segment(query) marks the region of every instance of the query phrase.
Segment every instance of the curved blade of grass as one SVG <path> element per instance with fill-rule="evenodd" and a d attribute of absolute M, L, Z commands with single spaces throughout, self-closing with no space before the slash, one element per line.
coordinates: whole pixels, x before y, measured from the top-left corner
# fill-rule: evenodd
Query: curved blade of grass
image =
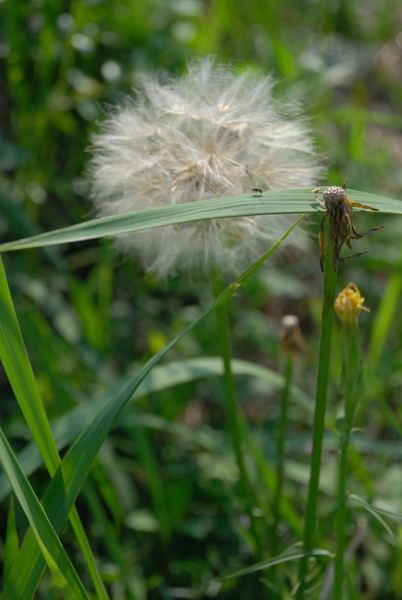
<path fill-rule="evenodd" d="M 265 560 L 248 567 L 235 572 L 220 578 L 219 581 L 226 580 L 231 578 L 243 576 L 261 570 L 283 563 L 304 558 L 306 559 L 315 556 L 326 556 L 332 559 L 334 554 L 324 549 L 313 549 L 308 551 L 299 551 L 291 553 L 285 553 L 271 559 Z"/>
<path fill-rule="evenodd" d="M 222 376 L 223 372 L 222 361 L 220 357 L 204 357 L 177 361 L 155 367 L 138 388 L 134 394 L 132 400 L 140 398 L 148 394 L 194 380 L 214 376 Z M 57 449 L 61 450 L 79 434 L 127 381 L 126 379 L 110 389 L 87 402 L 83 402 L 53 423 L 52 428 L 52 433 Z M 232 365 L 233 373 L 239 376 L 244 375 L 257 378 L 277 389 L 283 389 L 283 375 L 263 366 L 239 359 L 232 359 Z M 43 464 L 42 458 L 35 443 L 29 443 L 17 456 L 18 461 L 27 477 Z M 312 399 L 296 386 L 292 386 L 291 393 L 295 402 L 312 414 L 314 407 Z M 11 488 L 8 480 L 4 474 L 0 474 L 0 501 L 10 492 Z"/>
<path fill-rule="evenodd" d="M 34 533 L 37 542 L 60 591 L 66 599 L 89 600 L 85 590 L 71 562 L 29 483 L 22 471 L 1 428 L 0 430 L 0 461 L 12 485 L 14 491 Z"/>
<path fill-rule="evenodd" d="M 394 533 L 385 521 L 381 516 L 381 514 L 390 515 L 387 511 L 383 511 L 376 508 L 366 502 L 358 496 L 354 494 L 349 494 L 348 498 L 358 503 L 364 507 L 372 516 L 377 519 L 390 535 L 392 537 L 394 537 Z M 394 513 L 393 518 L 402 518 L 401 515 L 395 515 Z"/>
<path fill-rule="evenodd" d="M 12 301 L 1 259 L 0 260 L 0 358 L 21 410 L 40 451 L 46 465 L 51 475 L 55 472 L 60 462 L 43 405 L 39 393 L 35 378 L 24 343 Z"/>
<path fill-rule="evenodd" d="M 90 467 L 96 455 L 120 413 L 131 399 L 137 388 L 156 364 L 178 341 L 221 304 L 227 301 L 241 285 L 245 283 L 260 266 L 277 248 L 302 219 L 303 214 L 276 244 L 242 274 L 237 280 L 227 287 L 211 305 L 152 358 L 144 366 L 137 375 L 129 379 L 116 395 L 103 409 L 99 411 L 94 419 L 78 438 L 67 453 L 55 475 L 49 485 L 43 499 L 43 507 L 56 532 L 59 533 L 65 522 L 72 506 L 84 482 Z M 24 540 L 17 558 L 13 565 L 12 573 L 20 573 L 20 580 L 25 581 L 25 586 L 16 587 L 19 582 L 15 578 L 12 585 L 6 584 L 3 593 L 2 600 L 24 600 L 32 597 L 44 568 L 44 563 L 31 529 Z"/>
<path fill-rule="evenodd" d="M 40 452 L 47 469 L 51 476 L 55 473 L 60 463 L 60 459 L 40 396 L 33 371 L 19 326 L 9 290 L 1 259 L 0 260 L 0 358 L 21 410 Z M 99 574 L 83 527 L 74 508 L 70 518 L 73 527 L 95 585 L 99 598 L 104 600 L 108 597 Z M 14 577 L 19 577 L 14 572 Z"/>
<path fill-rule="evenodd" d="M 310 188 L 264 192 L 261 197 L 256 198 L 252 193 L 216 198 L 183 204 L 159 207 L 118 215 L 96 219 L 39 235 L 0 245 L 0 252 L 59 244 L 119 235 L 157 227 L 206 219 L 230 218 L 257 215 L 313 213 L 325 210 L 312 197 Z M 352 190 L 347 191 L 354 201 L 368 204 L 384 213 L 397 214 L 402 214 L 402 202 L 385 197 Z"/>
<path fill-rule="evenodd" d="M 402 514 L 391 511 L 370 505 L 369 505 L 377 514 L 389 517 L 390 518 L 396 520 L 402 520 Z M 362 501 L 359 497 L 354 495 L 355 494 L 351 494 L 350 493 L 349 498 L 353 500 L 357 500 L 357 498 L 359 502 L 363 502 Z"/>

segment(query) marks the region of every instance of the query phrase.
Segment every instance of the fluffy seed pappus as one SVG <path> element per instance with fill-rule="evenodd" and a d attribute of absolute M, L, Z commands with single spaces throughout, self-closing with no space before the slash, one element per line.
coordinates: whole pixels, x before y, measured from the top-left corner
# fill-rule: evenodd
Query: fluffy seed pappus
<path fill-rule="evenodd" d="M 331 186 L 322 192 L 318 188 L 311 191 L 320 205 L 326 208 L 326 212 L 323 216 L 320 223 L 319 239 L 320 251 L 319 262 L 321 270 L 324 271 L 325 246 L 324 229 L 324 221 L 328 219 L 334 245 L 332 260 L 333 267 L 336 272 L 338 261 L 349 260 L 356 258 L 368 252 L 367 251 L 353 254 L 348 256 L 340 257 L 340 251 L 345 243 L 350 250 L 351 248 L 351 240 L 369 236 L 375 233 L 384 226 L 376 227 L 364 233 L 358 233 L 355 228 L 352 217 L 353 207 L 378 211 L 379 209 L 363 204 L 352 201 L 346 194 L 346 187 L 347 179 L 342 186 Z M 322 193 L 323 202 L 317 197 Z"/>
<path fill-rule="evenodd" d="M 91 137 L 93 157 L 88 168 L 92 182 L 91 195 L 99 217 L 115 215 L 146 209 L 210 200 L 214 198 L 248 193 L 255 187 L 255 199 L 263 196 L 262 189 L 279 190 L 313 185 L 324 174 L 308 124 L 296 103 L 275 99 L 273 77 L 256 75 L 253 70 L 247 69 L 239 73 L 229 65 L 217 63 L 214 57 L 204 57 L 189 62 L 185 73 L 180 77 L 152 72 L 139 75 L 137 88 L 116 107 L 111 107 L 98 132 Z M 202 272 L 209 276 L 212 271 L 229 278 L 237 275 L 283 235 L 293 221 L 293 216 L 264 215 L 192 221 L 116 236 L 115 245 L 128 256 L 133 255 L 142 262 L 144 269 L 159 280 L 185 275 L 191 278 Z M 304 240 L 305 233 L 299 228 L 299 239 Z"/>

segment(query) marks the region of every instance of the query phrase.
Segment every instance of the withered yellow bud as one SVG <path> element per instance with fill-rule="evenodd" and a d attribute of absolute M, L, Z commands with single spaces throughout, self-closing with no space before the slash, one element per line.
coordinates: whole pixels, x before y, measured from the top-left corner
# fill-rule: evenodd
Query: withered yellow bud
<path fill-rule="evenodd" d="M 363 306 L 364 301 L 364 297 L 362 297 L 358 288 L 354 283 L 349 283 L 338 295 L 335 301 L 334 306 L 336 314 L 342 322 L 351 325 L 356 324 L 361 310 L 369 312 L 371 310 Z"/>

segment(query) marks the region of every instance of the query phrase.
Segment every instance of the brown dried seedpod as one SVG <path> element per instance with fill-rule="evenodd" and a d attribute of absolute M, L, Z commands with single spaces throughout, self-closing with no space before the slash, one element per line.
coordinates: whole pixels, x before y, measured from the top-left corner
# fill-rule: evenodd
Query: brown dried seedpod
<path fill-rule="evenodd" d="M 320 254 L 319 258 L 321 270 L 324 270 L 325 245 L 323 224 L 326 219 L 329 219 L 329 224 L 334 242 L 333 259 L 333 267 L 336 272 L 338 260 L 350 260 L 366 253 L 367 251 L 358 253 L 340 258 L 340 252 L 343 246 L 346 242 L 347 247 L 351 249 L 351 239 L 359 239 L 371 235 L 383 227 L 383 226 L 376 227 L 364 233 L 358 233 L 355 228 L 352 218 L 352 208 L 355 207 L 376 211 L 380 210 L 379 209 L 350 200 L 346 193 L 346 180 L 342 186 L 331 186 L 322 192 L 318 188 L 311 191 L 318 203 L 327 209 L 321 220 L 319 236 Z M 323 202 L 317 196 L 322 193 L 323 197 Z"/>

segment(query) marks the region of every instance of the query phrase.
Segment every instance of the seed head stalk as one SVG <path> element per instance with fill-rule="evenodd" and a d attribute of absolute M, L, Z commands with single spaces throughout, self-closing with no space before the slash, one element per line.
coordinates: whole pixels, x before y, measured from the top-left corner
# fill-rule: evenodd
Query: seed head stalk
<path fill-rule="evenodd" d="M 316 513 L 321 462 L 322 446 L 324 431 L 327 399 L 328 379 L 333 322 L 335 293 L 337 280 L 337 271 L 335 271 L 333 263 L 334 241 L 330 227 L 328 227 L 325 255 L 324 282 L 321 329 L 319 347 L 319 357 L 316 388 L 315 405 L 312 438 L 312 449 L 310 465 L 310 476 L 303 534 L 304 551 L 313 550 L 314 537 L 317 517 Z M 305 580 L 307 573 L 307 556 L 300 560 L 299 571 L 299 585 L 296 596 L 296 600 L 302 600 L 305 584 Z"/>
<path fill-rule="evenodd" d="M 284 471 L 284 455 L 286 428 L 288 418 L 289 400 L 293 368 L 293 362 L 294 358 L 292 353 L 287 353 L 285 357 L 284 372 L 284 384 L 282 392 L 281 404 L 278 425 L 276 444 L 277 455 L 276 474 L 276 486 L 274 494 L 272 510 L 273 514 L 274 522 L 272 529 L 272 539 L 271 543 L 272 549 L 272 555 L 275 556 L 278 552 L 278 531 L 280 519 L 280 509 Z"/>
<path fill-rule="evenodd" d="M 255 552 L 259 560 L 263 560 L 264 556 L 262 538 L 259 525 L 253 510 L 255 504 L 255 500 L 246 465 L 243 448 L 244 444 L 244 427 L 242 427 L 242 414 L 236 397 L 235 384 L 231 366 L 231 360 L 232 356 L 231 347 L 230 330 L 226 303 L 221 305 L 216 309 L 219 339 L 224 368 L 224 383 L 228 414 L 230 433 L 234 452 L 239 472 L 240 482 L 242 493 L 245 503 L 245 508 L 249 519 L 252 537 L 254 538 Z M 213 277 L 215 296 L 218 296 L 222 290 L 222 285 L 219 276 L 215 273 Z"/>
<path fill-rule="evenodd" d="M 273 518 L 273 523 L 271 533 L 271 550 L 273 557 L 279 552 L 279 537 L 278 533 L 280 521 L 281 513 L 282 492 L 284 475 L 284 459 L 286 432 L 290 399 L 290 390 L 292 382 L 294 359 L 300 358 L 303 354 L 308 352 L 308 348 L 304 340 L 299 324 L 299 320 L 297 316 L 292 314 L 288 314 L 283 317 L 281 321 L 281 328 L 279 334 L 280 346 L 283 365 L 284 384 L 283 385 L 279 416 L 276 431 L 276 484 L 273 496 L 272 510 Z M 272 569 L 272 579 L 274 579 L 274 566 Z"/>
<path fill-rule="evenodd" d="M 337 503 L 336 528 L 337 537 L 336 546 L 336 552 L 334 564 L 335 568 L 335 572 L 333 596 L 334 600 L 343 600 L 342 591 L 344 576 L 344 557 L 346 538 L 346 480 L 348 456 L 348 452 L 352 422 L 345 419 L 341 439 L 339 461 Z"/>
<path fill-rule="evenodd" d="M 338 470 L 338 491 L 336 525 L 337 539 L 335 561 L 335 572 L 333 596 L 334 600 L 342 600 L 343 596 L 344 566 L 347 515 L 346 504 L 346 488 L 348 453 L 349 444 L 355 411 L 358 400 L 364 390 L 363 373 L 363 365 L 360 341 L 358 318 L 361 309 L 368 311 L 363 305 L 364 298 L 362 298 L 358 289 L 353 283 L 349 283 L 343 291 L 339 294 L 335 303 L 335 310 L 342 323 L 342 368 L 339 388 L 344 400 L 344 417 L 340 422 L 341 434 Z"/>
<path fill-rule="evenodd" d="M 288 419 L 288 415 L 290 395 L 290 389 L 292 378 L 294 357 L 292 352 L 285 353 L 284 368 L 284 383 L 282 393 L 280 411 L 277 427 L 276 440 L 276 480 L 272 506 L 273 522 L 271 536 L 271 550 L 272 556 L 276 556 L 279 552 L 279 529 L 281 514 L 281 505 L 283 484 L 284 472 L 284 459 L 286 428 Z M 277 569 L 274 565 L 270 570 L 270 579 L 275 584 Z"/>

